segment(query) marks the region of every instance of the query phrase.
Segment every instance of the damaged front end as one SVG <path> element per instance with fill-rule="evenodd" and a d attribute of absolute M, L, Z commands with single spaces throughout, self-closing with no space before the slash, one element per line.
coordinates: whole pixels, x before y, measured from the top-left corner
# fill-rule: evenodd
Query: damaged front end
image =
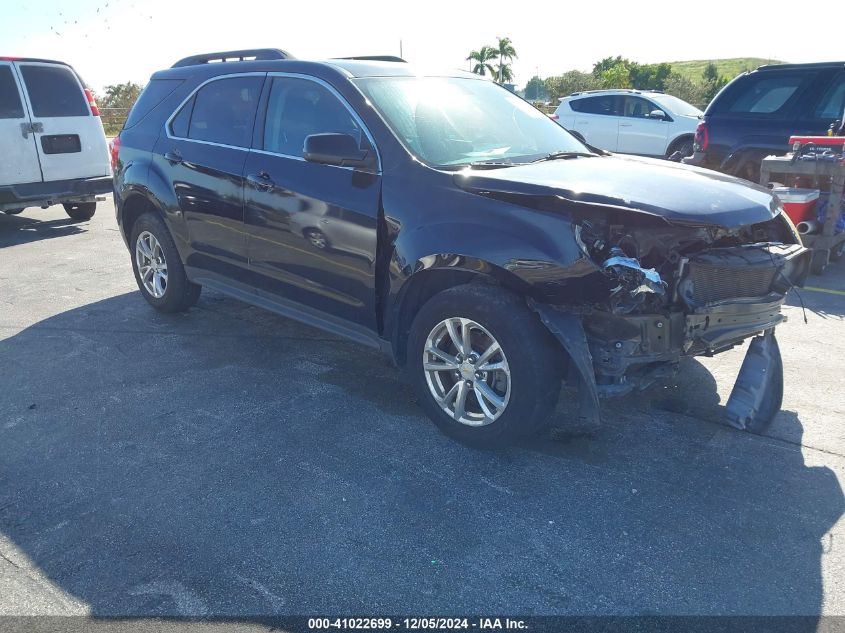
<path fill-rule="evenodd" d="M 584 256 L 596 266 L 606 299 L 586 305 L 536 305 L 541 318 L 569 352 L 582 393 L 582 416 L 593 422 L 598 421 L 598 398 L 629 394 L 675 372 L 682 356 L 715 355 L 755 336 L 726 409 L 729 423 L 743 429 L 774 415 L 780 404 L 772 411 L 772 394 L 780 393 L 773 385 L 782 384 L 782 368 L 773 329 L 786 319 L 780 311 L 788 289 L 802 285 L 809 271 L 810 256 L 781 214 L 757 224 L 735 227 L 671 223 L 665 219 L 631 211 L 606 211 L 574 217 L 575 235 Z"/>

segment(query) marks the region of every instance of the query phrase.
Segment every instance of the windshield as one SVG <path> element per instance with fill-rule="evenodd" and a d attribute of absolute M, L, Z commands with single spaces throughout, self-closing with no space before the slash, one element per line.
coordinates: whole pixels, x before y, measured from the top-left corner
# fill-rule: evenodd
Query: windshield
<path fill-rule="evenodd" d="M 703 115 L 703 112 L 694 106 L 674 96 L 673 95 L 648 95 L 659 104 L 664 105 L 672 112 L 678 115 L 697 117 Z"/>
<path fill-rule="evenodd" d="M 475 163 L 515 164 L 529 162 L 557 152 L 589 153 L 589 149 L 546 115 L 507 90 L 489 81 L 464 78 L 379 77 L 359 79 L 357 84 L 378 110 L 396 135 L 413 154 L 425 162 L 441 168 L 456 168 Z"/>

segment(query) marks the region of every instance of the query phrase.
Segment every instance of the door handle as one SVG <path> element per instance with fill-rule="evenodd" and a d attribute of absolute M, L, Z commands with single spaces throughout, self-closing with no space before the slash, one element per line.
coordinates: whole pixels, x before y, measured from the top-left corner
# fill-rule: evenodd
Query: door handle
<path fill-rule="evenodd" d="M 275 184 L 266 171 L 262 171 L 257 174 L 251 174 L 247 175 L 246 180 L 252 185 L 261 191 L 270 191 L 274 188 Z"/>
<path fill-rule="evenodd" d="M 172 150 L 165 153 L 164 158 L 172 164 L 178 164 L 183 162 L 184 160 L 181 154 L 178 150 Z"/>
<path fill-rule="evenodd" d="M 619 127 L 631 127 L 632 125 L 633 124 L 625 123 L 621 123 L 620 122 Z"/>
<path fill-rule="evenodd" d="M 21 131 L 23 138 L 27 139 L 30 132 L 31 133 L 44 133 L 43 123 L 39 122 L 35 123 L 26 122 L 22 122 L 20 125 Z"/>

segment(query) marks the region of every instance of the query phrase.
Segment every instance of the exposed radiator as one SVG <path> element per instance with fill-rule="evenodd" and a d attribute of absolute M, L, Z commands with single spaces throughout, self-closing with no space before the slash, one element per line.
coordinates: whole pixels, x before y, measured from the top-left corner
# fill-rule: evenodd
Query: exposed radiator
<path fill-rule="evenodd" d="M 687 279 L 689 284 L 689 297 L 697 304 L 717 302 L 735 298 L 762 297 L 768 295 L 778 269 L 774 267 L 725 267 L 713 266 L 696 262 L 690 262 Z"/>

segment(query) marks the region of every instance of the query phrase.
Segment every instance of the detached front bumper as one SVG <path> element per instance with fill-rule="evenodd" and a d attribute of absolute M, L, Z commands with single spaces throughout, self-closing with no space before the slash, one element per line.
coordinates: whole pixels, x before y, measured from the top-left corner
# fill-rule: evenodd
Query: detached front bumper
<path fill-rule="evenodd" d="M 60 203 L 93 201 L 96 196 L 112 192 L 113 188 L 111 175 L 99 177 L 28 183 L 0 186 L 0 210 L 37 206 L 47 206 Z"/>

